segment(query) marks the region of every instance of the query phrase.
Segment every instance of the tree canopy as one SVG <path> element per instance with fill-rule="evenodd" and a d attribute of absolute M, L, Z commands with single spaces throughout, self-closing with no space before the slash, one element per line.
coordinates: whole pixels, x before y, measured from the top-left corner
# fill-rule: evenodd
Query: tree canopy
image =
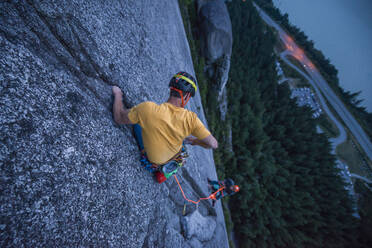
<path fill-rule="evenodd" d="M 241 187 L 241 191 L 230 199 L 230 207 L 234 224 L 234 230 L 242 247 L 351 247 L 355 242 L 355 233 L 357 221 L 353 216 L 352 202 L 337 168 L 335 164 L 335 157 L 330 153 L 331 147 L 326 137 L 316 132 L 316 122 L 311 118 L 312 110 L 306 107 L 298 107 L 294 100 L 290 99 L 290 90 L 286 84 L 279 85 L 275 66 L 276 56 L 273 51 L 276 39 L 271 29 L 263 23 L 251 2 L 232 1 L 228 6 L 232 23 L 234 41 L 228 85 L 228 97 L 229 101 L 227 126 L 232 128 L 232 153 L 225 157 L 228 152 L 219 152 L 219 166 L 227 177 L 233 178 Z"/>

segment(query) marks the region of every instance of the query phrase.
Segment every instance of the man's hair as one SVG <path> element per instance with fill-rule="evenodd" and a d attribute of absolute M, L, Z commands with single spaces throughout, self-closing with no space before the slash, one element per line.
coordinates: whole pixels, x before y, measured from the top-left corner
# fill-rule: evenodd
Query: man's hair
<path fill-rule="evenodd" d="M 180 94 L 178 94 L 180 93 L 176 91 L 171 89 L 170 92 L 170 96 L 174 97 L 181 98 Z"/>

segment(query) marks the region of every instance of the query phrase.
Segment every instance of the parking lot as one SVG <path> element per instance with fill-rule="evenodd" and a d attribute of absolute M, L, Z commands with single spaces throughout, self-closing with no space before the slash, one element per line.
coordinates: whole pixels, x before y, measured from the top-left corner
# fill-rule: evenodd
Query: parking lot
<path fill-rule="evenodd" d="M 297 88 L 293 89 L 291 94 L 291 98 L 296 98 L 298 106 L 308 106 L 314 111 L 313 115 L 313 119 L 319 117 L 322 113 L 323 112 L 320 106 L 320 105 L 315 98 L 314 94 L 311 90 L 311 89 L 307 87 L 302 87 L 304 88 Z"/>

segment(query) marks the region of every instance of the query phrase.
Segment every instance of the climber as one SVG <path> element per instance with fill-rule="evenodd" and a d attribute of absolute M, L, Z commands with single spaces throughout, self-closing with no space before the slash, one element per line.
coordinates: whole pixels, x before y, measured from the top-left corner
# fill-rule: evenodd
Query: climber
<path fill-rule="evenodd" d="M 209 190 L 210 189 L 212 193 L 213 191 L 212 195 L 215 195 L 211 198 L 212 200 L 212 204 L 213 208 L 215 206 L 215 202 L 223 197 L 228 196 L 230 196 L 236 193 L 240 190 L 239 186 L 235 184 L 233 180 L 229 178 L 222 181 L 217 181 L 211 180 L 207 178 Z"/>
<path fill-rule="evenodd" d="M 204 148 L 211 148 L 216 149 L 218 146 L 218 142 L 205 127 L 195 113 L 184 108 L 190 98 L 194 96 L 197 89 L 194 78 L 189 74 L 185 72 L 180 72 L 173 76 L 169 83 L 170 91 L 170 95 L 167 101 L 159 105 L 153 102 L 143 102 L 130 109 L 126 109 L 122 102 L 123 93 L 119 87 L 113 85 L 112 90 L 114 97 L 113 109 L 115 122 L 119 124 L 133 124 L 134 134 L 142 154 L 141 162 L 149 171 L 154 172 L 169 165 L 173 161 L 180 161 L 180 154 L 184 151 L 182 143 L 200 146 Z M 190 135 L 195 137 L 188 137 Z"/>

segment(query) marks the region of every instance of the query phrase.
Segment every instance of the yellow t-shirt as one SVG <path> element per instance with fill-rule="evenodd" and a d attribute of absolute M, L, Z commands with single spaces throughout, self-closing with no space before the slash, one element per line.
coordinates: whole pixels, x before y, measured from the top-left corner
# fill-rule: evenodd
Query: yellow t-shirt
<path fill-rule="evenodd" d="M 158 105 L 153 102 L 144 102 L 131 109 L 128 115 L 129 118 L 132 123 L 141 125 L 142 131 L 142 136 L 145 150 L 150 161 L 157 164 L 162 164 L 168 161 L 180 151 L 184 139 L 191 134 L 192 135 L 199 139 L 203 139 L 210 135 L 210 133 L 203 124 L 194 112 L 173 105 L 169 103 L 165 103 Z"/>

